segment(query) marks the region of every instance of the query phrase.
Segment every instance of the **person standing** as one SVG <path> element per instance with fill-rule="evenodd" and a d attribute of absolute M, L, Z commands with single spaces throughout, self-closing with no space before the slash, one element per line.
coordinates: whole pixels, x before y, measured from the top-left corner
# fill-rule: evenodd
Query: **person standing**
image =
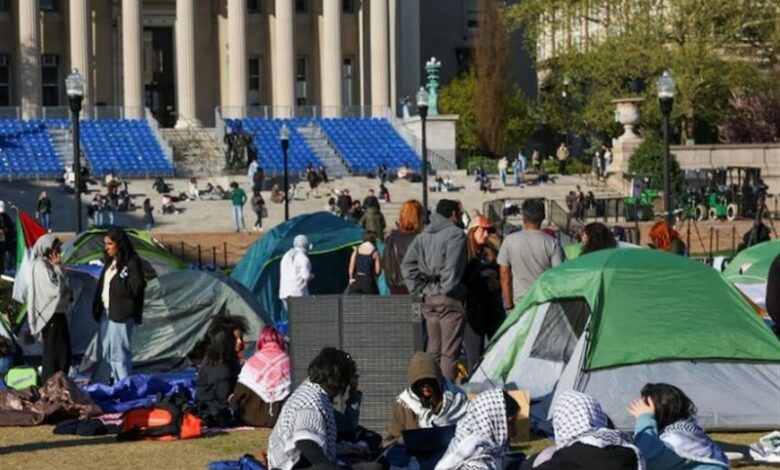
<path fill-rule="evenodd" d="M 376 205 L 364 206 L 365 212 L 359 221 L 359 224 L 363 229 L 374 233 L 376 238 L 384 242 L 384 234 L 386 227 L 386 221 L 377 203 Z"/>
<path fill-rule="evenodd" d="M 231 200 L 233 211 L 236 228 L 236 232 L 239 232 L 245 228 L 243 214 L 243 207 L 247 200 L 247 195 L 239 186 L 237 182 L 231 182 L 230 186 L 231 188 Z"/>
<path fill-rule="evenodd" d="M 131 348 L 133 327 L 142 323 L 145 282 L 142 263 L 124 230 L 118 227 L 110 227 L 104 237 L 104 267 L 99 279 L 93 303 L 93 316 L 100 324 L 98 339 L 99 363 L 96 375 L 99 380 L 104 381 L 108 379 L 119 381 L 129 376 L 132 372 L 132 352 Z"/>
<path fill-rule="evenodd" d="M 506 182 L 508 165 L 508 158 L 504 155 L 498 160 L 497 167 L 499 171 L 499 175 L 503 186 L 506 186 Z"/>
<path fill-rule="evenodd" d="M 466 240 L 461 221 L 461 207 L 457 201 L 442 199 L 438 203 L 429 225 L 413 240 L 402 262 L 402 271 L 405 282 L 410 293 L 423 296 L 422 311 L 426 324 L 428 339 L 426 351 L 432 355 L 440 364 L 444 377 L 451 379 L 455 378 L 457 359 L 459 354 L 465 321 L 464 309 L 465 291 L 462 280 L 467 261 L 466 250 Z"/>
<path fill-rule="evenodd" d="M 525 169 L 525 158 L 520 151 L 518 156 L 514 162 L 513 169 L 514 182 L 515 186 L 520 186 L 522 179 L 522 175 Z"/>
<path fill-rule="evenodd" d="M 397 228 L 390 233 L 385 242 L 385 250 L 383 260 L 383 268 L 385 272 L 385 280 L 392 295 L 408 295 L 409 292 L 404 281 L 401 265 L 411 243 L 423 228 L 423 208 L 418 200 L 408 200 L 402 206 L 399 213 L 399 218 L 396 224 Z"/>
<path fill-rule="evenodd" d="M 51 232 L 51 201 L 48 196 L 46 191 L 40 192 L 39 198 L 37 203 L 36 216 L 41 225 L 48 231 Z"/>
<path fill-rule="evenodd" d="M 47 234 L 38 239 L 33 247 L 31 269 L 31 281 L 27 291 L 28 323 L 32 336 L 42 335 L 42 370 L 41 381 L 44 382 L 57 372 L 62 371 L 67 375 L 70 367 L 72 355 L 67 315 L 73 294 L 68 286 L 62 267 L 61 241 L 53 235 Z"/>
<path fill-rule="evenodd" d="M 93 215 L 93 222 L 94 226 L 98 227 L 102 226 L 104 221 L 103 218 L 104 202 L 103 197 L 100 193 L 96 193 L 93 198 L 91 206 Z"/>
<path fill-rule="evenodd" d="M 506 237 L 501 246 L 497 260 L 500 267 L 500 276 L 505 310 L 512 310 L 514 306 L 541 274 L 552 267 L 559 265 L 564 261 L 564 255 L 558 240 L 544 233 L 540 229 L 545 216 L 544 202 L 540 199 L 527 199 L 522 203 L 523 225 L 523 230 L 513 233 Z"/>
<path fill-rule="evenodd" d="M 16 247 L 16 228 L 14 223 L 10 216 L 5 211 L 5 203 L 0 200 L 0 273 L 10 269 L 15 265 L 14 258 Z"/>
<path fill-rule="evenodd" d="M 558 148 L 556 152 L 556 156 L 559 161 L 561 174 L 565 174 L 568 161 L 570 154 L 569 150 L 565 142 L 562 142 Z"/>
<path fill-rule="evenodd" d="M 349 262 L 349 285 L 347 289 L 347 294 L 380 295 L 376 281 L 381 273 L 381 258 L 376 248 L 376 243 L 377 237 L 375 232 L 371 231 L 366 231 L 364 235 L 363 242 L 358 247 L 354 249 Z"/>
<path fill-rule="evenodd" d="M 108 225 L 113 226 L 115 223 L 115 212 L 117 208 L 117 199 L 116 194 L 112 194 L 111 192 L 108 192 L 104 199 L 104 217 L 108 217 Z"/>
<path fill-rule="evenodd" d="M 265 203 L 260 191 L 261 190 L 257 189 L 253 191 L 253 196 L 251 200 L 252 209 L 256 216 L 256 221 L 254 225 L 253 229 L 257 231 L 262 231 L 262 219 L 265 215 Z"/>
<path fill-rule="evenodd" d="M 352 207 L 353 202 L 348 189 L 343 189 L 338 196 L 337 201 L 337 205 L 339 209 L 340 215 L 343 219 L 349 220 L 350 216 L 350 211 Z"/>
<path fill-rule="evenodd" d="M 367 210 L 370 207 L 375 207 L 379 208 L 379 201 L 375 194 L 374 189 L 369 189 L 366 197 L 363 202 L 363 208 Z"/>
<path fill-rule="evenodd" d="M 150 231 L 154 228 L 155 222 L 153 214 L 153 207 L 151 204 L 150 198 L 146 198 L 143 203 L 144 221 L 145 226 L 147 231 Z"/>
<path fill-rule="evenodd" d="M 293 247 L 285 253 L 280 263 L 280 273 L 279 296 L 286 311 L 288 308 L 287 300 L 291 297 L 300 297 L 309 295 L 308 284 L 313 278 L 311 263 L 307 255 L 310 248 L 308 238 L 304 235 L 296 235 L 293 241 Z"/>
<path fill-rule="evenodd" d="M 532 164 L 534 168 L 535 171 L 539 172 L 541 169 L 541 156 L 538 150 L 534 149 L 532 153 Z"/>
<path fill-rule="evenodd" d="M 479 215 L 467 232 L 468 262 L 464 275 L 464 282 L 467 288 L 466 315 L 466 325 L 463 338 L 463 345 L 466 355 L 469 374 L 473 372 L 483 352 L 486 338 L 491 338 L 506 318 L 502 303 L 499 269 L 496 261 L 501 242 L 487 218 Z"/>

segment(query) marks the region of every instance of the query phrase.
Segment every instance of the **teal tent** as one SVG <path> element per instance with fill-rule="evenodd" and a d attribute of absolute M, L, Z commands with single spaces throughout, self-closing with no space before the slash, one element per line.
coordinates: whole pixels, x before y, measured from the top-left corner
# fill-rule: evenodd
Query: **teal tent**
<path fill-rule="evenodd" d="M 253 244 L 231 273 L 231 278 L 245 286 L 257 296 L 263 308 L 271 317 L 274 322 L 287 320 L 278 296 L 280 261 L 283 256 L 291 247 L 295 236 L 301 234 L 306 235 L 312 247 L 309 252 L 314 278 L 309 285 L 309 291 L 313 295 L 336 294 L 344 292 L 348 282 L 348 263 L 353 247 L 362 243 L 363 230 L 354 224 L 326 212 L 300 215 L 277 226 Z"/>

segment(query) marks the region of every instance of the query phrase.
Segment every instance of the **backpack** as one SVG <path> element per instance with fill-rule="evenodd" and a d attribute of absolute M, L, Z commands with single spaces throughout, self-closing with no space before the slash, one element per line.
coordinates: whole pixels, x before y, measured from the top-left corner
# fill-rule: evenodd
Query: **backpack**
<path fill-rule="evenodd" d="M 10 368 L 5 375 L 4 381 L 7 387 L 16 390 L 22 390 L 39 384 L 38 375 L 35 368 L 28 366 L 19 366 Z"/>
<path fill-rule="evenodd" d="M 151 407 L 129 410 L 122 414 L 122 430 L 116 438 L 121 441 L 146 439 L 157 440 L 170 440 L 196 438 L 202 436 L 202 421 L 196 415 L 189 411 L 189 407 L 186 395 L 182 392 L 163 397 L 158 394 L 158 401 Z"/>

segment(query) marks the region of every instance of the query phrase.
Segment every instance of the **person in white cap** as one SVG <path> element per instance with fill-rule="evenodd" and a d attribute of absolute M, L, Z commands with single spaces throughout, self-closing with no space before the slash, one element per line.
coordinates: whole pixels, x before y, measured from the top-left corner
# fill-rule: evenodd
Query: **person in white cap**
<path fill-rule="evenodd" d="M 299 297 L 309 295 L 308 288 L 308 284 L 314 276 L 312 272 L 310 261 L 307 254 L 310 247 L 308 239 L 305 235 L 297 235 L 294 239 L 292 248 L 285 253 L 280 263 L 280 278 L 279 297 L 284 305 L 285 310 L 288 310 L 287 299 L 291 297 Z"/>

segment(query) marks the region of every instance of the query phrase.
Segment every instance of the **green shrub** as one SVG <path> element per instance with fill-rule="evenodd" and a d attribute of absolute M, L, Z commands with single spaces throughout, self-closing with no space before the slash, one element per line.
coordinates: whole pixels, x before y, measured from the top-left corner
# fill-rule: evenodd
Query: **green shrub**
<path fill-rule="evenodd" d="M 498 173 L 497 164 L 497 160 L 491 158 L 486 156 L 474 156 L 469 158 L 465 162 L 465 167 L 468 173 L 469 174 L 473 174 L 477 169 L 481 165 L 488 174 L 494 174 Z"/>
<path fill-rule="evenodd" d="M 635 174 L 644 175 L 649 177 L 649 187 L 656 189 L 662 189 L 663 182 L 664 145 L 662 141 L 656 135 L 650 135 L 639 146 L 631 157 L 629 163 L 629 172 Z M 681 181 L 681 170 L 674 154 L 670 154 L 670 183 L 673 194 L 680 187 Z"/>
<path fill-rule="evenodd" d="M 556 174 L 560 173 L 560 162 L 556 159 L 547 159 L 542 162 L 542 169 L 545 173 L 552 174 Z"/>
<path fill-rule="evenodd" d="M 569 175 L 590 173 L 591 169 L 589 164 L 582 160 L 576 159 L 571 159 L 567 162 L 565 174 Z"/>

